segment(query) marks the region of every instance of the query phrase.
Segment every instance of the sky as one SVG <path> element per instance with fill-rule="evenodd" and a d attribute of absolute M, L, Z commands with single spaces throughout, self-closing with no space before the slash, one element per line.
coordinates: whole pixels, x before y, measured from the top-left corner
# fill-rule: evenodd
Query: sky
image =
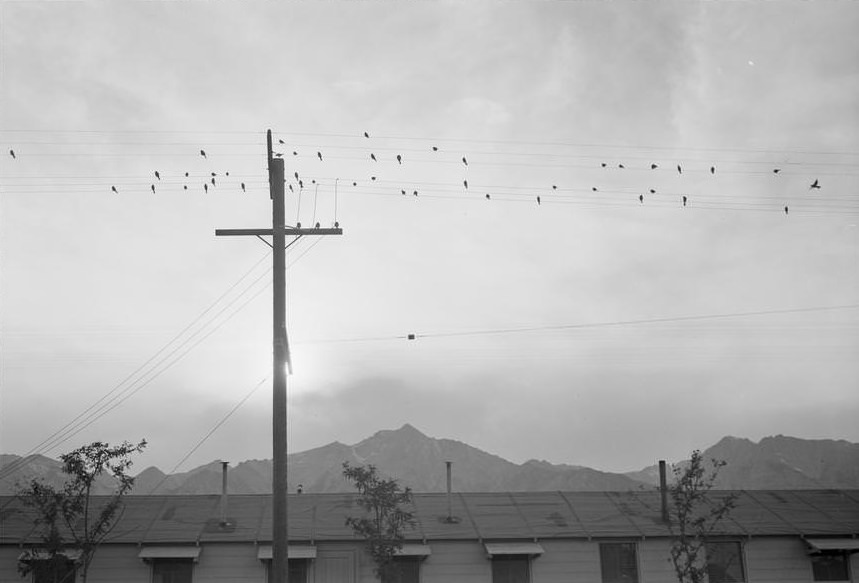
<path fill-rule="evenodd" d="M 338 441 L 349 444 L 408 422 L 429 436 L 459 440 L 520 464 L 530 458 L 616 471 L 637 470 L 661 459 L 680 460 L 728 435 L 758 440 L 771 434 L 859 442 L 859 45 L 859 5 L 848 1 L 788 2 L 301 2 L 0 2 L 0 453 L 57 455 L 91 441 L 149 441 L 134 467 L 184 471 L 219 458 L 233 462 L 271 457 L 271 259 L 269 246 L 254 237 L 215 237 L 214 229 L 270 227 L 265 135 L 269 128 L 287 170 L 287 223 L 343 227 L 343 236 L 302 237 L 288 248 L 288 327 L 294 371 L 288 380 L 289 450 L 294 453 Z"/>

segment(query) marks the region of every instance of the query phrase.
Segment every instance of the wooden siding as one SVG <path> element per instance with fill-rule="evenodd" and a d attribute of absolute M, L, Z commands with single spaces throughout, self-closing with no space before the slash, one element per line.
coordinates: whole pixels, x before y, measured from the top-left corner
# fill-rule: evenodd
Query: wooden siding
<path fill-rule="evenodd" d="M 447 542 L 430 542 L 432 554 L 423 561 L 421 568 L 421 583 L 445 583 L 453 581 L 468 583 L 474 582 L 487 583 L 491 582 L 491 567 L 485 553 L 484 547 L 475 540 L 473 541 Z"/>

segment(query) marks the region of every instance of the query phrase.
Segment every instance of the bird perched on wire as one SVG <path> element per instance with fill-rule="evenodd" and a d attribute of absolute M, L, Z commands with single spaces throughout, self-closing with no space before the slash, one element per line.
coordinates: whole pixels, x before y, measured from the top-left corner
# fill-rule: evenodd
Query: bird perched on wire
<path fill-rule="evenodd" d="M 816 180 L 810 185 L 809 189 L 819 189 L 822 187 L 819 185 L 819 181 L 818 179 L 814 179 Z"/>

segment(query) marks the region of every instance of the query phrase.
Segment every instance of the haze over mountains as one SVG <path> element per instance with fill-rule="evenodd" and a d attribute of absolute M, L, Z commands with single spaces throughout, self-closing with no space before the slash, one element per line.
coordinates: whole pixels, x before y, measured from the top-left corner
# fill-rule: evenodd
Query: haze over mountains
<path fill-rule="evenodd" d="M 452 488 L 456 491 L 613 491 L 650 487 L 659 481 L 656 465 L 624 474 L 604 472 L 591 468 L 532 460 L 517 464 L 455 440 L 430 438 L 408 424 L 396 430 L 383 430 L 352 446 L 337 442 L 289 456 L 289 484 L 293 492 L 300 484 L 305 492 L 345 492 L 354 490 L 341 476 L 342 464 L 373 464 L 383 473 L 420 492 L 444 491 L 446 487 L 446 461 L 453 462 Z M 720 472 L 717 487 L 736 489 L 809 489 L 818 488 L 859 489 L 859 445 L 841 440 L 808 440 L 783 436 L 765 437 L 758 444 L 743 438 L 726 437 L 703 452 L 705 458 L 723 459 L 728 463 Z M 189 494 L 220 493 L 222 464 L 214 461 L 189 471 L 168 476 L 153 466 L 137 474 L 133 494 Z M 230 493 L 267 493 L 271 491 L 272 460 L 247 460 L 229 468 L 229 489 Z M 0 495 L 14 492 L 14 483 L 38 476 L 58 484 L 62 479 L 59 462 L 42 456 L 29 456 L 25 466 L 12 477 L 0 481 Z M 21 457 L 12 455 L 0 455 L 0 473 L 3 466 Z M 104 480 L 97 489 L 107 493 L 112 485 Z"/>

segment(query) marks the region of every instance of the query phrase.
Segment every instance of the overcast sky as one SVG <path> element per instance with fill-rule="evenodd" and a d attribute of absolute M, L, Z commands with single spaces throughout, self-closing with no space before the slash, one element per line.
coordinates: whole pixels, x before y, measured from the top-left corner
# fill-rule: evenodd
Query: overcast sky
<path fill-rule="evenodd" d="M 457 439 L 518 463 L 534 458 L 617 471 L 638 469 L 661 459 L 678 460 L 728 434 L 755 439 L 774 434 L 859 441 L 859 40 L 859 4 L 845 1 L 789 2 L 518 2 L 512 3 L 0 2 L 0 452 L 56 455 L 90 441 L 149 440 L 150 446 L 134 467 L 182 471 L 210 461 L 270 457 L 271 280 L 269 248 L 258 239 L 214 237 L 215 228 L 269 227 L 271 218 L 265 162 L 265 131 L 270 128 L 287 164 L 287 222 L 343 226 L 344 236 L 300 239 L 290 248 L 288 276 L 289 331 L 295 374 L 289 378 L 289 449 L 296 452 L 336 441 L 350 443 L 408 422 L 430 436 Z"/>

